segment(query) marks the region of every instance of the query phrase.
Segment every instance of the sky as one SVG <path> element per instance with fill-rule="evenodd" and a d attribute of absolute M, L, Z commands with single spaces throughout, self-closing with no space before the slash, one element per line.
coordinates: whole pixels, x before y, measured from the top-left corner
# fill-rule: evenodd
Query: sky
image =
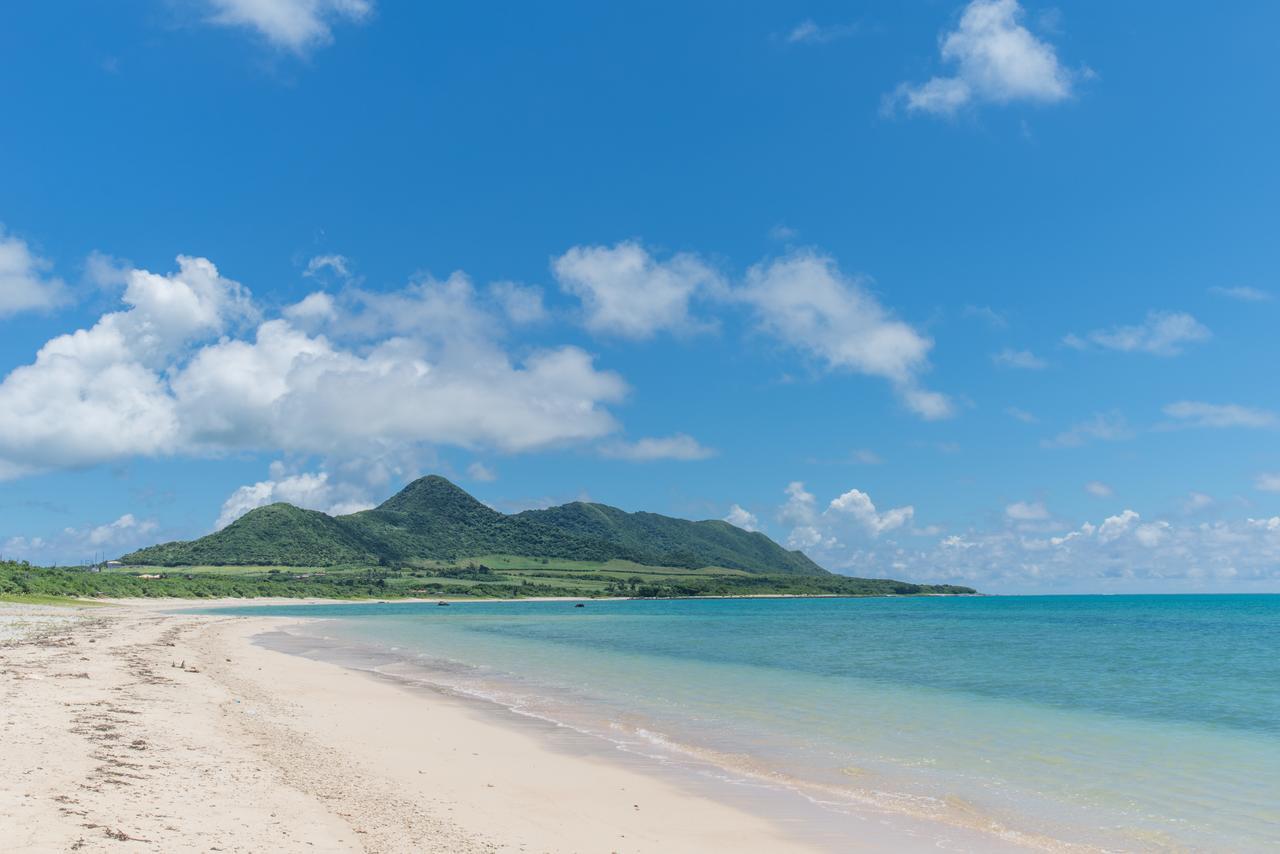
<path fill-rule="evenodd" d="M 404 3 L 387 0 L 131 0 L 110 4 L 9 4 L 0 24 L 0 555 L 67 565 L 161 541 L 200 537 L 273 500 L 341 514 L 376 505 L 416 476 L 439 472 L 505 513 L 581 499 L 758 529 L 840 573 L 967 584 L 991 593 L 1280 592 L 1280 274 L 1279 6 L 926 0 L 911 2 Z"/>

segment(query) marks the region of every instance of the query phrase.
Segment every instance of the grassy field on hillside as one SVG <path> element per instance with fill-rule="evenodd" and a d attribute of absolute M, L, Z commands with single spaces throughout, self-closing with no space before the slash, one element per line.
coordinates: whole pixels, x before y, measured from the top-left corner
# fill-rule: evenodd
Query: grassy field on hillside
<path fill-rule="evenodd" d="M 879 579 L 863 579 L 840 576 L 765 575 L 713 569 L 685 570 L 612 561 L 596 563 L 493 555 L 493 564 L 478 560 L 432 566 L 332 566 L 317 568 L 249 566 L 227 567 L 124 567 L 98 573 L 82 569 L 48 569 L 17 563 L 0 563 L 0 596 L 81 597 L 177 597 L 190 598 L 279 596 L 357 599 L 368 598 L 520 598 L 553 596 L 584 597 L 624 596 L 645 598 L 718 595 L 912 595 L 932 593 L 970 593 L 970 588 L 939 587 Z"/>

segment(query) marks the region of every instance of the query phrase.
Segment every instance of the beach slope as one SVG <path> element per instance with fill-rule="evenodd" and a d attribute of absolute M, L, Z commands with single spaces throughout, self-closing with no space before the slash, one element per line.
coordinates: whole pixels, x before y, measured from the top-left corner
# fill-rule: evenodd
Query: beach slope
<path fill-rule="evenodd" d="M 280 628 L 283 620 L 165 613 L 163 603 L 76 610 L 0 607 L 0 851 L 398 851 L 655 852 L 811 850 L 776 824 L 621 763 L 554 748 L 536 734 L 500 724 L 468 704 L 334 665 L 262 649 L 250 641 L 255 634 Z"/>

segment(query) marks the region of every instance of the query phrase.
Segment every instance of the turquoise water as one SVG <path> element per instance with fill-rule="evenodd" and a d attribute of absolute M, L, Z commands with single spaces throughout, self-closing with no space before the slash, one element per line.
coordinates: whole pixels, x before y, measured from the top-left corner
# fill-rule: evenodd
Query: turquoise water
<path fill-rule="evenodd" d="M 233 610 L 328 618 L 307 628 L 336 641 L 384 651 L 376 667 L 389 674 L 424 680 L 598 735 L 623 748 L 663 758 L 682 758 L 726 776 L 776 786 L 781 796 L 803 795 L 835 812 L 869 810 L 982 829 L 1009 839 L 1054 848 L 1055 841 L 1126 850 L 1266 850 L 1280 847 L 1280 596 L 1084 596 L 888 599 L 697 600 L 590 602 L 582 609 L 563 602 L 287 606 Z"/>

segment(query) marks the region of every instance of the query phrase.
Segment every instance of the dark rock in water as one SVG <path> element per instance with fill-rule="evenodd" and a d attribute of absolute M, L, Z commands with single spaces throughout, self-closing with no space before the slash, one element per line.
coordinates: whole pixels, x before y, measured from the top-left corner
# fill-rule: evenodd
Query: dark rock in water
<path fill-rule="evenodd" d="M 442 601 L 438 601 L 436 606 L 448 606 L 451 604 L 448 602 Z"/>
<path fill-rule="evenodd" d="M 577 608 L 581 608 L 585 607 L 585 603 L 576 603 L 574 607 Z"/>

